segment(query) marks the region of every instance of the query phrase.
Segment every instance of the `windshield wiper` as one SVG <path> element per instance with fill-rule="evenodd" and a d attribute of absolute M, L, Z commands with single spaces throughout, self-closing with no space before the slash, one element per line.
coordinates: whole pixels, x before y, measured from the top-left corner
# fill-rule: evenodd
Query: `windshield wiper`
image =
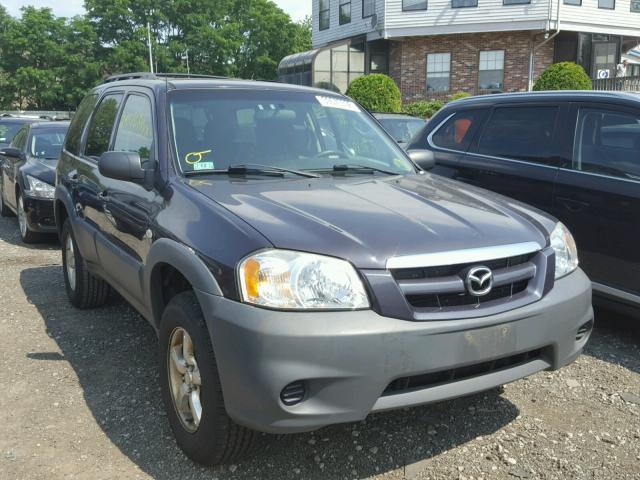
<path fill-rule="evenodd" d="M 196 170 L 185 172 L 185 176 L 190 176 L 202 174 L 217 174 L 240 175 L 256 174 L 270 176 L 282 176 L 286 173 L 288 173 L 309 178 L 318 178 L 321 176 L 314 173 L 291 169 L 282 168 L 273 166 L 258 164 L 240 164 L 230 166 L 226 169 L 222 170 L 218 169 L 219 170 Z"/>
<path fill-rule="evenodd" d="M 333 166 L 333 172 L 343 172 L 366 173 L 372 173 L 376 172 L 383 173 L 389 175 L 399 175 L 399 173 L 388 170 L 382 169 L 375 167 L 360 165 L 354 165 L 338 164 Z"/>

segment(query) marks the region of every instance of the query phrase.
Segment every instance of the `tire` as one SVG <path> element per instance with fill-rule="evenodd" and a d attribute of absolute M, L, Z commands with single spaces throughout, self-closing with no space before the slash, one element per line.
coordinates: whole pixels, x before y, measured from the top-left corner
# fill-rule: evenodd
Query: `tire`
<path fill-rule="evenodd" d="M 159 334 L 159 353 L 161 390 L 170 425 L 178 445 L 189 458 L 200 464 L 211 466 L 235 461 L 243 456 L 253 448 L 258 433 L 238 425 L 227 415 L 214 352 L 202 312 L 195 294 L 190 291 L 181 293 L 173 297 L 163 312 Z M 192 402 L 181 402 L 174 400 L 174 392 L 182 390 L 177 385 L 187 389 L 187 383 L 193 387 L 192 393 L 183 395 L 183 400 L 189 398 L 195 393 L 201 408 L 199 424 L 194 420 L 195 416 L 189 414 L 194 411 L 188 407 Z M 200 381 L 194 384 L 187 380 L 188 374 L 179 372 L 177 365 L 181 365 L 184 371 L 191 370 Z M 191 355 L 184 355 L 185 342 L 192 344 Z M 178 352 L 175 359 L 171 354 L 172 347 Z M 190 343 L 185 340 L 185 333 L 191 339 Z M 196 358 L 189 363 L 186 358 Z"/>
<path fill-rule="evenodd" d="M 31 231 L 28 225 L 26 210 L 25 212 L 23 198 L 21 193 L 18 193 L 17 198 L 17 211 L 19 227 L 19 231 L 23 242 L 27 244 L 31 244 L 41 242 L 43 238 L 41 234 L 37 232 Z"/>
<path fill-rule="evenodd" d="M 81 309 L 88 309 L 98 307 L 104 305 L 108 299 L 110 292 L 110 287 L 107 282 L 96 277 L 87 271 L 84 261 L 75 241 L 69 220 L 67 219 L 64 223 L 61 232 L 60 238 L 62 249 L 62 254 L 63 272 L 66 289 L 69 299 L 74 306 Z"/>
<path fill-rule="evenodd" d="M 4 217 L 8 217 L 12 215 L 11 211 L 5 203 L 4 199 L 4 195 L 1 176 L 3 175 L 0 171 L 0 216 Z"/>

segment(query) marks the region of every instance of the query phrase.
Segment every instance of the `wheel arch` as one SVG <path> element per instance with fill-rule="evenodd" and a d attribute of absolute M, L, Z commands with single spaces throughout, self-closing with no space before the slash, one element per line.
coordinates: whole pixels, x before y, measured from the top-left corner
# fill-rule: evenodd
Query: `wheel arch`
<path fill-rule="evenodd" d="M 197 295 L 206 294 L 218 296 L 223 296 L 222 290 L 212 273 L 202 260 L 188 247 L 173 240 L 167 239 L 161 239 L 154 242 L 149 253 L 143 273 L 143 286 L 148 299 L 148 307 L 150 311 L 154 327 L 158 329 L 163 311 L 172 296 L 188 289 L 193 289 Z"/>

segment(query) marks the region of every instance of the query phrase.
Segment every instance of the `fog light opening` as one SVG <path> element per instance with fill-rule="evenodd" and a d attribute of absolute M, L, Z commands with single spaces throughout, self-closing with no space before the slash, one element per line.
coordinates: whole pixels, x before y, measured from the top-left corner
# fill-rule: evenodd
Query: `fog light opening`
<path fill-rule="evenodd" d="M 594 320 L 590 320 L 584 324 L 577 330 L 576 337 L 576 341 L 580 341 L 581 340 L 590 333 L 593 328 L 594 324 Z"/>
<path fill-rule="evenodd" d="M 303 401 L 305 397 L 306 393 L 306 387 L 304 381 L 296 381 L 289 384 L 281 390 L 280 398 L 283 404 L 287 406 L 293 406 Z"/>

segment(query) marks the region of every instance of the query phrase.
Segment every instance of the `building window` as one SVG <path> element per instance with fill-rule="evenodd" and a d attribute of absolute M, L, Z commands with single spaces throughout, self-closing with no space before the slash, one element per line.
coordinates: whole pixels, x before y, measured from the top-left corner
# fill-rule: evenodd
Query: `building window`
<path fill-rule="evenodd" d="M 363 0 L 362 9 L 362 17 L 365 18 L 370 17 L 374 14 L 376 9 L 375 6 L 375 0 Z"/>
<path fill-rule="evenodd" d="M 402 11 L 408 11 L 427 10 L 427 0 L 402 0 Z"/>
<path fill-rule="evenodd" d="M 563 3 L 567 5 L 580 6 L 582 5 L 582 0 L 564 0 L 564 2 Z"/>
<path fill-rule="evenodd" d="M 351 22 L 351 0 L 345 1 L 346 0 L 341 0 L 339 7 L 339 24 L 342 25 L 347 24 Z"/>
<path fill-rule="evenodd" d="M 640 0 L 631 0 L 631 12 L 633 12 L 640 13 Z"/>
<path fill-rule="evenodd" d="M 615 10 L 615 0 L 598 0 L 598 8 L 603 9 Z"/>
<path fill-rule="evenodd" d="M 450 77 L 451 53 L 435 53 L 427 55 L 427 92 L 445 92 L 449 91 L 450 85 Z"/>
<path fill-rule="evenodd" d="M 531 0 L 503 0 L 503 5 L 513 5 L 530 4 L 531 2 Z"/>
<path fill-rule="evenodd" d="M 498 50 L 496 51 L 481 51 L 479 59 L 479 90 L 501 91 L 503 90 L 504 72 L 504 50 Z"/>
<path fill-rule="evenodd" d="M 330 28 L 330 0 L 320 0 L 319 7 L 319 30 L 325 30 Z"/>
<path fill-rule="evenodd" d="M 452 0 L 452 8 L 460 8 L 477 7 L 478 5 L 478 0 Z"/>

